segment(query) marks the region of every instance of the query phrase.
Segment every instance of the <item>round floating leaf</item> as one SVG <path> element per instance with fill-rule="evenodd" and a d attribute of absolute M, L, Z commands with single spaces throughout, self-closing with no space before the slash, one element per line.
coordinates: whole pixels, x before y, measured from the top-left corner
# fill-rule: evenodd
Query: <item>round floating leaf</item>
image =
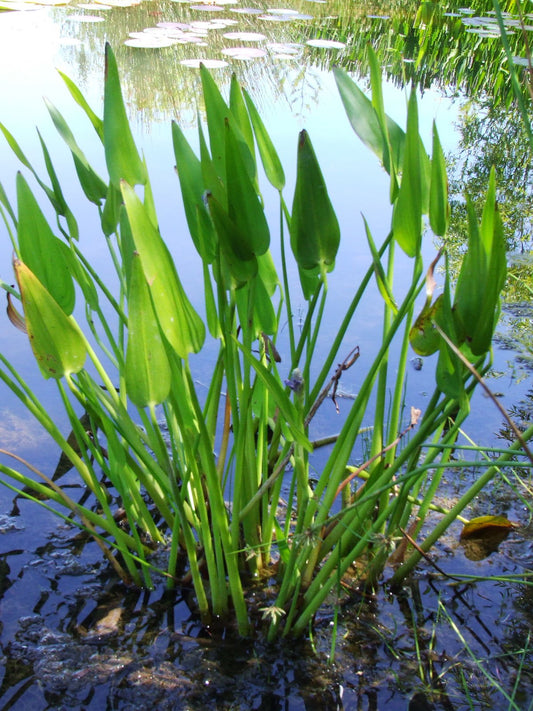
<path fill-rule="evenodd" d="M 332 40 L 320 39 L 311 39 L 306 42 L 307 45 L 317 48 L 325 48 L 340 49 L 345 48 L 346 44 L 342 42 Z"/>
<path fill-rule="evenodd" d="M 235 47 L 233 48 L 227 48 L 222 50 L 222 53 L 234 59 L 244 60 L 248 60 L 267 56 L 267 52 L 263 49 L 251 47 Z"/>

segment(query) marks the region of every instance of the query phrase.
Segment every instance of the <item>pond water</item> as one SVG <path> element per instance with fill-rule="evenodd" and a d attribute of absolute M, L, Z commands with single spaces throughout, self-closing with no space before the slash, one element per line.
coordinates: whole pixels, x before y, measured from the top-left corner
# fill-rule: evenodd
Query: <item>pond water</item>
<path fill-rule="evenodd" d="M 404 126 L 408 81 L 415 78 L 421 90 L 421 126 L 428 147 L 434 118 L 446 151 L 456 157 L 468 134 L 465 106 L 482 115 L 490 104 L 510 114 L 501 44 L 486 2 L 469 9 L 440 5 L 441 23 L 432 26 L 429 3 L 292 1 L 283 4 L 151 1 L 115 2 L 50 7 L 25 5 L 0 13 L 0 118 L 42 172 L 42 159 L 35 126 L 42 130 L 88 243 L 90 257 L 105 274 L 107 252 L 96 237 L 97 217 L 80 201 L 69 153 L 52 127 L 42 96 L 48 97 L 64 114 L 90 156 L 98 145 L 54 69 L 59 68 L 80 84 L 91 105 L 100 111 L 103 92 L 103 45 L 106 40 L 115 48 L 130 118 L 150 171 L 160 223 L 183 267 L 180 275 L 193 303 L 201 310 L 202 294 L 197 294 L 198 265 L 195 253 L 183 245 L 184 221 L 173 164 L 169 121 L 175 118 L 191 137 L 196 135 L 195 121 L 200 92 L 197 60 L 216 60 L 215 77 L 226 90 L 233 71 L 249 89 L 284 161 L 290 196 L 294 179 L 297 133 L 304 126 L 311 136 L 342 227 L 343 239 L 331 288 L 339 303 L 351 292 L 368 259 L 361 212 L 378 235 L 389 231 L 388 182 L 374 157 L 362 146 L 349 127 L 329 68 L 335 63 L 348 68 L 366 86 L 366 45 L 372 41 L 387 76 L 385 103 L 388 113 Z M 230 632 L 203 628 L 194 614 L 187 589 L 169 595 L 162 582 L 154 591 L 129 590 L 113 577 L 96 548 L 31 501 L 14 500 L 11 491 L 0 488 L 0 709 L 140 709 L 151 703 L 157 709 L 470 709 L 532 708 L 531 646 L 531 588 L 516 582 L 459 583 L 425 562 L 402 592 L 394 595 L 383 586 L 370 596 L 355 589 L 343 606 L 334 656 L 331 652 L 335 602 L 324 606 L 309 639 L 270 646 L 259 640 L 236 640 Z M 484 561 L 459 545 L 459 524 L 439 543 L 437 560 L 448 575 L 521 576 L 531 567 L 533 550 L 528 526 L 532 491 L 518 488 L 524 500 L 499 481 L 476 505 L 471 514 L 502 513 L 524 525 Z M 517 290 L 507 313 L 509 324 L 495 350 L 493 385 L 508 408 L 515 407 L 523 421 L 531 418 L 527 361 L 517 358 L 515 335 L 522 330 L 528 338 L 526 292 Z M 53 472 L 60 455 L 9 393 L 1 391 L 0 445 Z M 28 357 L 27 339 L 2 318 L 0 351 L 16 364 L 38 394 L 50 393 Z M 347 351 L 359 344 L 362 373 L 375 340 L 378 313 L 370 295 L 362 315 L 347 336 Z M 479 393 L 467 429 L 472 438 L 492 442 L 501 426 L 501 414 Z M 432 376 L 430 367 L 410 372 L 409 397 L 423 410 Z M 0 181 L 11 197 L 19 164 L 3 141 L 0 150 Z M 0 278 L 11 283 L 9 242 L 3 233 L 0 242 Z M 317 437 L 339 429 L 329 411 L 315 425 Z M 207 380 L 212 368 L 209 352 L 195 363 L 197 378 Z M 322 336 L 326 342 L 336 333 L 336 307 L 331 307 Z M 450 481 L 450 501 L 458 494 L 467 472 Z M 357 376 L 350 373 L 342 383 L 347 396 L 357 388 Z M 471 140 L 481 156 L 487 146 L 480 131 Z M 516 57 L 525 55 L 517 34 L 510 37 Z M 530 270 L 527 261 L 519 279 L 526 285 Z M 527 318 L 518 320 L 516 303 L 520 302 Z M 436 251 L 428 240 L 427 264 Z M 527 253 L 525 236 L 517 247 Z M 522 206 L 530 207 L 525 189 Z"/>

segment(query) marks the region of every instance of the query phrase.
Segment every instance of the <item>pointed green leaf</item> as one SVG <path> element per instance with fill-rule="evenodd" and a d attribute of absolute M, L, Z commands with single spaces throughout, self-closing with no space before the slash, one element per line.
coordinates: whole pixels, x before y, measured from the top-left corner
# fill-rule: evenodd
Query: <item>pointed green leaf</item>
<path fill-rule="evenodd" d="M 243 96 L 243 90 L 234 72 L 231 79 L 229 108 L 232 114 L 243 138 L 255 163 L 255 147 L 252 127 L 246 105 Z"/>
<path fill-rule="evenodd" d="M 492 169 L 481 224 L 478 223 L 472 203 L 467 197 L 469 234 L 468 249 L 463 259 L 455 292 L 454 312 L 458 326 L 462 331 L 470 348 L 475 355 L 481 355 L 488 351 L 499 315 L 501 291 L 504 285 L 506 276 L 506 248 L 501 219 L 496 202 L 495 174 Z"/>
<path fill-rule="evenodd" d="M 132 263 L 132 276 L 128 294 L 128 337 L 125 366 L 126 385 L 129 398 L 139 407 L 154 406 L 164 401 L 170 392 L 171 382 L 171 370 L 157 318 L 155 313 L 139 256 L 135 253 Z"/>
<path fill-rule="evenodd" d="M 436 127 L 435 122 L 433 124 L 433 143 L 431 165 L 431 180 L 429 204 L 429 212 L 430 224 L 433 231 L 437 236 L 444 236 L 447 230 L 449 214 L 448 189 L 448 184 L 446 170 L 446 165 L 444 155 Z"/>
<path fill-rule="evenodd" d="M 14 267 L 24 309 L 25 321 L 32 349 L 41 371 L 46 378 L 51 377 L 57 379 L 69 374 L 79 372 L 83 367 L 86 356 L 85 340 L 75 321 L 67 315 L 30 269 L 20 259 L 14 259 Z"/>
<path fill-rule="evenodd" d="M 229 122 L 237 138 L 238 147 L 252 183 L 256 181 L 256 166 L 254 158 L 231 111 L 225 102 L 212 76 L 205 66 L 201 65 L 200 71 L 207 118 L 207 122 L 212 160 L 216 173 L 223 182 L 226 177 L 225 154 L 226 133 L 225 124 Z M 211 186 L 207 182 L 205 187 L 215 192 Z"/>
<path fill-rule="evenodd" d="M 177 170 L 187 222 L 192 239 L 197 250 L 204 261 L 211 263 L 215 257 L 216 247 L 216 237 L 212 225 L 206 212 L 203 200 L 203 195 L 205 190 L 201 163 L 189 144 L 177 123 L 172 122 L 172 137 Z"/>
<path fill-rule="evenodd" d="M 107 168 L 112 182 L 119 189 L 121 180 L 125 180 L 129 185 L 144 184 L 146 180 L 145 168 L 137 150 L 126 114 L 115 56 L 109 44 L 106 42 L 105 53 L 104 121 L 104 145 Z"/>
<path fill-rule="evenodd" d="M 58 215 L 64 216 L 66 221 L 71 239 L 79 240 L 79 232 L 77 222 L 72 212 L 68 206 L 64 197 L 61 186 L 54 167 L 47 147 L 39 131 L 38 134 L 42 149 L 48 174 L 51 182 L 54 195 L 54 207 Z"/>
<path fill-rule="evenodd" d="M 304 130 L 300 133 L 298 145 L 297 174 L 290 228 L 291 246 L 299 267 L 306 270 L 318 267 L 330 272 L 334 267 L 335 259 L 340 241 L 340 231 L 338 221 L 329 197 L 322 173 L 307 132 Z"/>
<path fill-rule="evenodd" d="M 54 235 L 33 194 L 22 174 L 18 172 L 16 181 L 17 189 L 18 217 L 18 238 L 20 257 L 42 283 L 65 312 L 67 314 L 72 313 L 75 301 L 75 292 L 72 278 L 64 258 L 60 240 Z"/>
<path fill-rule="evenodd" d="M 339 92 L 347 115 L 352 127 L 363 143 L 375 153 L 383 164 L 387 172 L 391 173 L 391 167 L 389 163 L 387 144 L 380 115 L 373 104 L 357 86 L 347 73 L 336 66 L 333 71 Z M 393 165 L 400 166 L 404 149 L 405 133 L 390 117 L 386 116 L 386 131 L 388 135 L 393 158 Z M 377 109 L 380 110 L 379 97 L 376 101 Z"/>
<path fill-rule="evenodd" d="M 206 198 L 211 216 L 217 233 L 224 262 L 224 266 L 229 269 L 233 278 L 241 285 L 249 281 L 257 272 L 258 267 L 256 258 L 245 236 L 240 232 L 239 228 L 232 220 L 220 204 L 212 194 L 207 193 Z"/>
<path fill-rule="evenodd" d="M 59 70 L 57 71 L 65 83 L 71 95 L 76 102 L 84 111 L 88 117 L 101 141 L 103 142 L 104 136 L 103 122 L 90 107 L 82 93 L 75 83 L 65 74 Z"/>
<path fill-rule="evenodd" d="M 422 233 L 423 183 L 421 151 L 421 144 L 418 127 L 418 111 L 415 91 L 413 89 L 410 96 L 407 123 L 407 131 L 401 182 L 396 202 L 393 209 L 392 226 L 395 239 L 406 254 L 412 258 L 419 253 Z"/>
<path fill-rule="evenodd" d="M 205 328 L 203 323 L 189 301 L 183 289 L 170 254 L 158 231 L 152 223 L 142 203 L 131 186 L 123 181 L 121 188 L 126 210 L 137 252 L 138 252 L 160 327 L 168 341 L 180 357 L 185 358 L 191 352 L 198 352 L 202 346 L 205 338 Z"/>
<path fill-rule="evenodd" d="M 264 254 L 268 249 L 270 241 L 269 227 L 265 215 L 263 207 L 255 188 L 245 168 L 233 130 L 227 121 L 226 126 L 226 186 L 228 201 L 228 215 L 237 227 L 238 233 L 244 237 L 251 253 L 257 256 Z"/>
<path fill-rule="evenodd" d="M 79 147 L 67 123 L 62 115 L 51 102 L 45 99 L 45 102 L 54 124 L 59 133 L 71 151 L 75 166 L 76 171 L 82 188 L 88 200 L 99 206 L 102 200 L 106 197 L 107 189 L 107 185 L 91 166 L 88 161 L 83 152 Z"/>
<path fill-rule="evenodd" d="M 104 235 L 108 237 L 113 234 L 116 230 L 119 222 L 122 203 L 122 196 L 120 191 L 111 181 L 108 186 L 103 210 L 101 216 L 101 224 Z"/>
<path fill-rule="evenodd" d="M 251 98 L 246 90 L 244 90 L 244 96 L 250 117 L 263 167 L 267 178 L 272 185 L 280 192 L 285 186 L 285 176 L 281 162 L 262 120 Z"/>

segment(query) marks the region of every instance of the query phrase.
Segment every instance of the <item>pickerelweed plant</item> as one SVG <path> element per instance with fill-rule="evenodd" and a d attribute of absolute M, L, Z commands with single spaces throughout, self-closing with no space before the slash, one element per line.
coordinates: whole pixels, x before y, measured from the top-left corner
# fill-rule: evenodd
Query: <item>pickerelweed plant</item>
<path fill-rule="evenodd" d="M 6 486 L 51 508 L 92 535 L 122 580 L 152 586 L 154 546 L 168 547 L 166 574 L 169 586 L 187 583 L 193 586 L 198 612 L 205 621 L 234 614 L 240 634 L 250 634 L 255 611 L 246 604 L 249 581 L 266 580 L 273 593 L 262 610 L 269 637 L 304 633 L 320 606 L 354 564 L 352 575 L 369 584 L 377 580 L 388 563 L 395 568 L 394 581 L 399 583 L 478 491 L 477 484 L 448 512 L 433 503 L 477 381 L 456 350 L 482 375 L 489 366 L 491 342 L 506 272 L 505 253 L 492 175 L 481 222 L 470 208 L 469 245 L 454 293 L 446 276 L 442 294 L 434 300 L 434 263 L 424 272 L 421 246 L 425 219 L 436 236 L 447 231 L 448 207 L 445 161 L 436 129 L 430 158 L 419 137 L 416 92 L 410 94 L 405 132 L 385 114 L 378 63 L 371 55 L 372 99 L 368 99 L 342 70 L 334 73 L 351 126 L 390 173 L 391 230 L 379 247 L 364 223 L 371 260 L 338 327 L 338 334 L 319 369 L 313 360 L 340 238 L 339 226 L 308 133 L 299 134 L 296 184 L 291 208 L 285 203 L 283 168 L 255 105 L 233 76 L 227 104 L 206 68 L 201 68 L 206 119 L 199 123 L 199 158 L 176 123 L 171 125 L 174 153 L 189 232 L 201 261 L 205 299 L 204 319 L 195 311 L 184 290 L 170 249 L 160 232 L 147 167 L 135 145 L 125 111 L 115 57 L 107 45 L 103 120 L 99 118 L 70 79 L 61 75 L 102 141 L 109 178 L 101 178 L 90 164 L 57 107 L 47 104 L 52 120 L 71 152 L 84 196 L 96 206 L 116 275 L 116 287 L 105 282 L 84 254 L 76 220 L 67 205 L 46 144 L 41 140 L 50 185 L 41 180 L 7 127 L 0 126 L 11 148 L 45 193 L 58 216 L 55 229 L 47 221 L 25 176 L 16 175 L 16 210 L 0 189 L 1 213 L 13 245 L 17 289 L 5 283 L 10 321 L 27 332 L 41 374 L 55 380 L 73 431 L 67 439 L 11 363 L 1 354 L 1 379 L 52 436 L 93 497 L 74 502 L 60 484 L 34 467 L 0 465 Z M 322 402 L 336 391 L 342 373 L 356 361 L 359 349 L 339 354 L 343 339 L 366 290 L 374 279 L 384 302 L 382 340 L 326 462 L 312 487 L 310 473 L 313 450 L 307 428 Z M 424 414 L 413 408 L 405 421 L 404 384 L 410 344 L 422 356 L 438 352 L 434 392 Z M 258 184 L 256 147 L 266 176 L 280 195 L 281 277 L 270 253 L 270 232 Z M 200 391 L 191 371 L 190 355 L 201 351 L 207 338 L 220 347 L 207 393 Z M 398 304 L 392 286 L 397 247 L 412 259 L 412 280 Z M 360 430 L 373 412 L 368 460 L 356 468 L 350 462 Z M 307 306 L 301 330 L 295 329 L 291 304 L 300 286 Z M 442 514 L 416 549 L 408 545 L 404 532 L 416 540 L 431 510 Z M 288 323 L 288 343 L 281 362 L 276 346 L 281 325 Z M 73 317 L 75 298 L 83 302 L 87 321 L 83 327 Z M 301 285 L 290 284 L 288 262 L 292 251 Z M 416 320 L 415 301 L 426 283 L 427 300 Z M 494 464 L 478 461 L 485 482 L 495 475 Z M 389 348 L 393 338 L 402 342 L 394 365 Z M 288 500 L 279 505 L 282 482 L 290 482 Z"/>

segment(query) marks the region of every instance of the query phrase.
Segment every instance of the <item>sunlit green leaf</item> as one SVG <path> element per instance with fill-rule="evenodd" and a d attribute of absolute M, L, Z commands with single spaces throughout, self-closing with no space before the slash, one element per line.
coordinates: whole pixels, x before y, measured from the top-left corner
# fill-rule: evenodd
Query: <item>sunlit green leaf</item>
<path fill-rule="evenodd" d="M 143 204 L 131 186 L 123 181 L 121 189 L 136 249 L 139 253 L 140 259 L 161 329 L 169 342 L 179 356 L 185 359 L 190 352 L 198 352 L 203 344 L 205 337 L 205 326 L 192 306 L 183 289 L 170 254 L 158 231 L 152 223 Z"/>
<path fill-rule="evenodd" d="M 146 177 L 145 168 L 137 150 L 126 113 L 122 95 L 116 60 L 110 45 L 106 42 L 105 54 L 104 123 L 104 145 L 107 168 L 111 179 L 116 188 L 120 188 L 120 181 L 125 180 L 129 185 L 144 184 Z"/>
<path fill-rule="evenodd" d="M 212 225 L 207 215 L 203 201 L 203 195 L 205 190 L 201 163 L 190 146 L 178 124 L 173 121 L 172 126 L 172 137 L 177 170 L 188 227 L 195 246 L 202 259 L 210 263 L 215 259 L 216 238 Z"/>
<path fill-rule="evenodd" d="M 285 185 L 285 176 L 281 162 L 275 148 L 260 116 L 254 104 L 247 91 L 244 89 L 244 96 L 252 124 L 258 148 L 265 173 L 268 180 L 277 190 L 281 191 Z"/>
<path fill-rule="evenodd" d="M 429 206 L 429 215 L 431 228 L 436 235 L 441 236 L 445 235 L 447 229 L 450 209 L 448 199 L 448 184 L 446 170 L 446 164 L 444 155 L 436 127 L 435 122 L 433 125 L 433 143 L 431 165 L 431 176 Z"/>
<path fill-rule="evenodd" d="M 423 185 L 422 162 L 420 155 L 421 145 L 418 127 L 418 111 L 415 91 L 413 90 L 410 97 L 408 112 L 406 141 L 400 188 L 393 210 L 392 226 L 395 239 L 408 256 L 413 257 L 419 252 L 422 232 Z"/>
<path fill-rule="evenodd" d="M 303 130 L 299 135 L 296 183 L 293 202 L 290 230 L 292 249 L 299 267 L 306 270 L 311 270 L 317 267 L 325 271 L 330 271 L 334 268 L 335 260 L 340 241 L 340 230 L 337 218 L 330 200 L 322 173 L 307 132 Z"/>
<path fill-rule="evenodd" d="M 53 204 L 58 216 L 64 216 L 68 227 L 70 238 L 77 240 L 79 237 L 79 232 L 77 222 L 64 197 L 61 186 L 54 167 L 47 147 L 39 131 L 37 131 L 41 145 L 47 171 L 51 181 L 54 198 Z"/>
<path fill-rule="evenodd" d="M 132 274 L 128 295 L 128 337 L 125 366 L 127 392 L 130 399 L 139 407 L 153 406 L 164 401 L 170 392 L 171 380 L 171 371 L 156 315 L 153 308 L 150 293 L 138 255 L 134 255 L 132 266 Z"/>
<path fill-rule="evenodd" d="M 87 198 L 92 202 L 99 205 L 106 195 L 107 191 L 107 185 L 91 166 L 83 152 L 79 147 L 65 119 L 52 103 L 45 99 L 47 107 L 56 128 L 63 139 L 71 151 L 75 166 L 76 171 L 82 188 Z"/>
<path fill-rule="evenodd" d="M 20 257 L 42 283 L 65 312 L 67 314 L 72 313 L 75 301 L 75 292 L 72 278 L 63 254 L 61 241 L 54 235 L 22 173 L 17 173 L 18 238 Z"/>
<path fill-rule="evenodd" d="M 244 237 L 252 254 L 258 256 L 265 253 L 269 247 L 270 239 L 269 227 L 265 215 L 263 207 L 255 188 L 247 172 L 232 128 L 226 122 L 226 186 L 228 201 L 228 214 L 230 218 L 237 227 L 239 235 Z M 233 250 L 238 251 L 240 246 Z"/>
<path fill-rule="evenodd" d="M 73 81 L 65 74 L 59 70 L 57 71 L 65 83 L 71 95 L 76 102 L 84 111 L 88 117 L 101 141 L 103 142 L 104 136 L 103 122 L 90 107 L 82 93 Z"/>
<path fill-rule="evenodd" d="M 43 376 L 58 379 L 67 374 L 75 373 L 82 369 L 86 356 L 86 347 L 84 337 L 74 320 L 66 314 L 56 301 L 29 268 L 20 259 L 14 259 L 14 267 L 24 309 L 25 322 L 31 346 Z"/>

